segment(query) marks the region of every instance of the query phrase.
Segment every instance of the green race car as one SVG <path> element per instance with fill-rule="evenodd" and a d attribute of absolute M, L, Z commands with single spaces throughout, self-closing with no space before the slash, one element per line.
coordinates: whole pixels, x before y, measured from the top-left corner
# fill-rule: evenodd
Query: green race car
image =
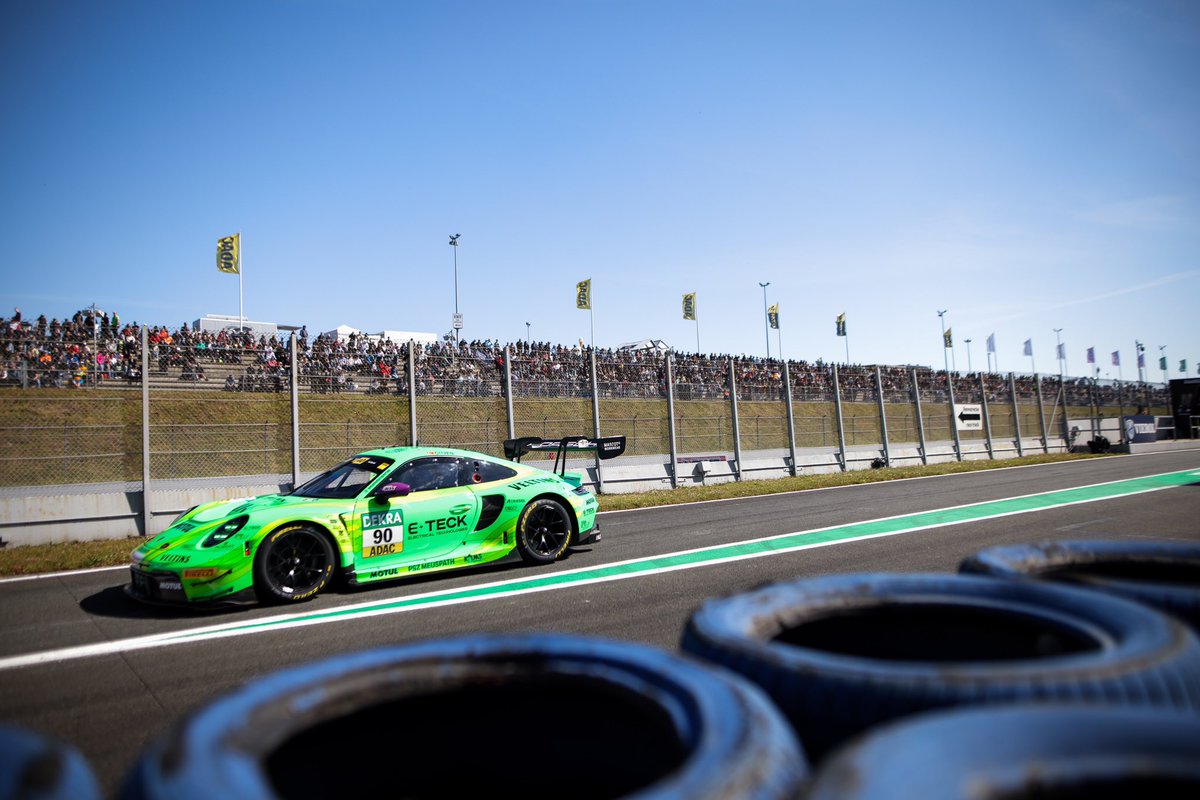
<path fill-rule="evenodd" d="M 582 486 L 582 475 L 566 472 L 567 454 L 595 451 L 602 459 L 623 453 L 625 436 L 590 440 L 578 436 L 546 441 L 533 437 L 505 441 L 506 460 L 470 451 L 444 448 L 394 447 L 362 452 L 287 493 L 207 503 L 187 510 L 164 531 L 133 551 L 128 595 L 147 602 L 195 604 L 304 601 L 318 594 L 340 572 L 350 585 L 372 583 L 419 573 L 479 565 L 517 556 L 533 564 L 552 563 L 574 547 L 599 541 L 596 498 Z M 555 472 L 520 464 L 520 456 L 535 451 L 555 452 Z"/>

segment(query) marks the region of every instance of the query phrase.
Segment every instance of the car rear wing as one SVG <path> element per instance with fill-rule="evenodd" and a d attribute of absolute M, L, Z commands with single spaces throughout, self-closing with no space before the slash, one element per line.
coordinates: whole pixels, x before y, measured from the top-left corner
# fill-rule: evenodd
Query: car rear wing
<path fill-rule="evenodd" d="M 505 440 L 503 445 L 506 458 L 520 463 L 522 456 L 532 452 L 555 452 L 554 471 L 559 474 L 565 474 L 567 456 L 574 453 L 595 452 L 601 460 L 614 458 L 624 453 L 626 445 L 626 436 L 620 435 L 593 439 L 582 436 L 569 436 L 558 439 L 544 440 L 538 437 L 523 437 Z"/>

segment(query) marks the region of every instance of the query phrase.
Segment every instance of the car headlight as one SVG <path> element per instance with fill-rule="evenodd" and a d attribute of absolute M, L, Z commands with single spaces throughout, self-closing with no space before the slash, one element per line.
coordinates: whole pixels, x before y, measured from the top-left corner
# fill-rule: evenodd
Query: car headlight
<path fill-rule="evenodd" d="M 242 515 L 227 521 L 219 526 L 205 538 L 201 544 L 201 547 L 209 547 L 221 544 L 237 533 L 245 526 L 249 519 L 248 515 Z"/>

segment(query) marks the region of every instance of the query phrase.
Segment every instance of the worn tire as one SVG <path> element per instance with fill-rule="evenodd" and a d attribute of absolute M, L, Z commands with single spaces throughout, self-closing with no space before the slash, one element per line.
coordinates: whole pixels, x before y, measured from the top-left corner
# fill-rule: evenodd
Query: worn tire
<path fill-rule="evenodd" d="M 98 783 L 89 765 L 80 753 L 72 747 L 29 730 L 8 725 L 0 725 L 0 798 L 16 800 L 53 800 L 70 798 L 74 800 L 98 800 L 101 796 Z"/>
<path fill-rule="evenodd" d="M 796 797 L 808 779 L 805 759 L 788 725 L 759 690 L 736 676 L 647 646 L 561 635 L 475 636 L 433 641 L 342 656 L 262 678 L 194 713 L 146 750 L 128 777 L 122 797 L 140 800 L 338 796 L 350 785 L 362 796 L 624 797 L 671 798 Z"/>
<path fill-rule="evenodd" d="M 1081 585 L 1118 595 L 1150 605 L 1179 617 L 1196 631 L 1200 631 L 1200 544 L 1173 542 L 1119 541 L 1063 541 L 989 548 L 963 561 L 959 569 L 963 573 L 984 574 L 1007 578 L 1030 578 Z"/>
<path fill-rule="evenodd" d="M 1116 707 L 1016 706 L 990 709 L 970 709 L 929 713 L 878 729 L 833 754 L 818 772 L 806 800 L 898 800 L 917 797 L 923 800 L 965 800 L 979 798 L 1120 797 L 1137 798 L 1200 797 L 1200 718 L 1184 712 Z"/>
<path fill-rule="evenodd" d="M 569 547 L 573 531 L 573 526 L 570 514 L 559 501 L 544 497 L 532 501 L 523 509 L 516 523 L 516 542 L 518 551 L 522 559 L 531 564 L 548 564 L 560 559 Z"/>
<path fill-rule="evenodd" d="M 1088 590 L 1029 581 L 1011 581 L 979 576 L 926 574 L 906 575 L 837 575 L 776 585 L 729 598 L 709 601 L 692 614 L 683 634 L 682 649 L 738 671 L 764 688 L 793 724 L 806 751 L 815 757 L 876 724 L 926 710 L 967 705 L 1025 701 L 1096 702 L 1200 710 L 1200 642 L 1185 625 L 1148 607 Z"/>
<path fill-rule="evenodd" d="M 310 526 L 302 524 L 287 524 L 270 533 L 259 545 L 254 564 L 254 589 L 260 600 L 267 603 L 288 603 L 301 602 L 312 598 L 328 585 L 333 576 L 335 563 L 335 551 L 333 545 L 323 533 Z"/>

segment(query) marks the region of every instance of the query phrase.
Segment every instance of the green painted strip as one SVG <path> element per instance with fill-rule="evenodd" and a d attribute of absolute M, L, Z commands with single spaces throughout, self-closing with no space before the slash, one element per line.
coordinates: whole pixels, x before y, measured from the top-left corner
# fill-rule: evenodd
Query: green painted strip
<path fill-rule="evenodd" d="M 482 599 L 491 596 L 545 590 L 568 585 L 604 581 L 797 550 L 843 541 L 922 530 L 1125 496 L 1191 484 L 1200 483 L 1200 470 L 1187 470 L 1039 494 L 1005 499 L 776 536 L 757 540 L 650 557 L 614 564 L 455 590 L 440 591 L 373 604 L 266 620 L 222 628 L 226 635 L 289 625 L 310 624 L 350 617 Z M 170 636 L 173 641 L 210 637 L 213 631 L 201 629 Z"/>

